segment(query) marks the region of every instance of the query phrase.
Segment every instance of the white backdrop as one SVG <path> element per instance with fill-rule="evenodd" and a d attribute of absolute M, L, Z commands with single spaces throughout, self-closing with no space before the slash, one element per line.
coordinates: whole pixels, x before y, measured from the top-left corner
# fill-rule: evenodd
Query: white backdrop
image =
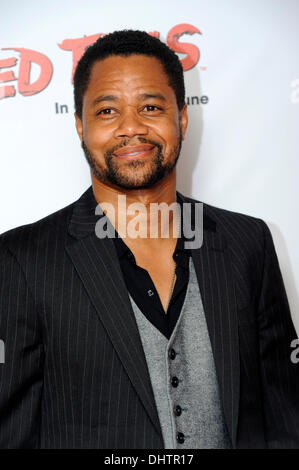
<path fill-rule="evenodd" d="M 170 30 L 183 24 L 191 25 L 181 29 L 188 32 L 179 38 L 179 42 L 193 44 L 193 54 L 199 52 L 199 59 L 194 67 L 185 71 L 186 89 L 189 100 L 189 128 L 178 167 L 178 189 L 183 193 L 219 207 L 259 217 L 267 222 L 272 232 L 296 327 L 299 332 L 299 301 L 296 286 L 299 282 L 298 214 L 299 84 L 299 27 L 299 0 L 190 0 L 153 0 L 149 2 L 114 0 L 54 0 L 50 2 L 9 0 L 1 0 L 0 39 L 0 134 L 1 140 L 0 194 L 1 208 L 0 233 L 17 226 L 35 221 L 76 200 L 90 184 L 90 174 L 74 128 L 72 84 L 73 52 L 65 49 L 82 44 L 82 38 L 126 28 L 160 32 L 160 39 L 165 41 Z M 208 103 L 195 104 L 202 95 L 208 97 Z M 191 28 L 201 31 L 190 35 Z M 81 38 L 81 42 L 67 41 Z M 187 56 L 179 53 L 181 59 Z"/>

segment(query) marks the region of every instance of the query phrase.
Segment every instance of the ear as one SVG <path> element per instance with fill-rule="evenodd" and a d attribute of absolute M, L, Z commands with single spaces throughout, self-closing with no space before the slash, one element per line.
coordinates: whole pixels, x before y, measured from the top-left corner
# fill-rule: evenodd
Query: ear
<path fill-rule="evenodd" d="M 75 115 L 74 113 L 75 119 L 76 129 L 79 137 L 82 143 L 83 135 L 83 130 L 82 121 L 78 116 L 76 112 Z"/>
<path fill-rule="evenodd" d="M 179 113 L 179 119 L 181 128 L 182 136 L 182 141 L 183 139 L 184 141 L 187 128 L 188 123 L 187 104 L 184 104 L 183 108 L 182 109 Z"/>

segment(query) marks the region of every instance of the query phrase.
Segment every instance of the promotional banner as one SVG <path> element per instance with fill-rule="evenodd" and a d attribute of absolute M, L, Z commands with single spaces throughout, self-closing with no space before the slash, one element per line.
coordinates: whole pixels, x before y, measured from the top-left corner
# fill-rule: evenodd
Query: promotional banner
<path fill-rule="evenodd" d="M 86 47 L 100 37 L 119 29 L 141 29 L 161 39 L 178 54 L 184 70 L 189 120 L 187 136 L 183 145 L 177 172 L 179 191 L 211 205 L 263 219 L 271 229 L 295 324 L 299 332 L 299 300 L 296 286 L 299 282 L 298 213 L 299 86 L 298 29 L 299 3 L 295 0 L 252 0 L 247 2 L 235 0 L 188 0 L 184 2 L 173 0 L 142 2 L 136 0 L 104 2 L 100 0 L 39 2 L 11 0 L 1 2 L 0 63 L 1 155 L 0 183 L 1 209 L 0 233 L 21 225 L 36 221 L 76 200 L 91 183 L 89 170 L 75 129 L 72 79 L 76 65 Z"/>

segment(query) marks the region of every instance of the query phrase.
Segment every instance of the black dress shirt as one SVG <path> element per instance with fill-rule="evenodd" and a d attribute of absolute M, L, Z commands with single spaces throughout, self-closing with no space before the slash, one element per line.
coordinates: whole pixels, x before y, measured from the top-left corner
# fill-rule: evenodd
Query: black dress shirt
<path fill-rule="evenodd" d="M 176 247 L 173 254 L 173 258 L 176 264 L 175 272 L 176 274 L 176 280 L 170 301 L 166 313 L 163 307 L 158 293 L 148 271 L 137 265 L 133 253 L 117 233 L 114 239 L 116 249 L 124 279 L 129 293 L 141 311 L 146 317 L 166 338 L 170 338 L 180 314 L 186 294 L 189 278 L 189 264 L 190 250 L 184 247 L 184 241 L 183 230 L 181 230 L 182 237 L 178 237 Z"/>

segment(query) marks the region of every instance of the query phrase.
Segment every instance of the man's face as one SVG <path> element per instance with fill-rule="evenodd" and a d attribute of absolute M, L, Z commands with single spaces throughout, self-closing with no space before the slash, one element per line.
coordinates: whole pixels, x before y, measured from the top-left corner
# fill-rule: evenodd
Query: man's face
<path fill-rule="evenodd" d="M 160 62 L 155 58 L 142 55 L 132 55 L 127 57 L 119 56 L 112 56 L 97 62 L 93 65 L 88 86 L 83 99 L 82 119 L 76 118 L 76 125 L 78 133 L 82 142 L 82 146 L 94 176 L 108 186 L 116 186 L 128 189 L 138 189 L 150 187 L 170 173 L 173 169 L 178 158 L 181 146 L 181 141 L 184 137 L 187 125 L 187 117 L 186 106 L 179 112 L 174 91 L 168 84 L 168 78 Z"/>

